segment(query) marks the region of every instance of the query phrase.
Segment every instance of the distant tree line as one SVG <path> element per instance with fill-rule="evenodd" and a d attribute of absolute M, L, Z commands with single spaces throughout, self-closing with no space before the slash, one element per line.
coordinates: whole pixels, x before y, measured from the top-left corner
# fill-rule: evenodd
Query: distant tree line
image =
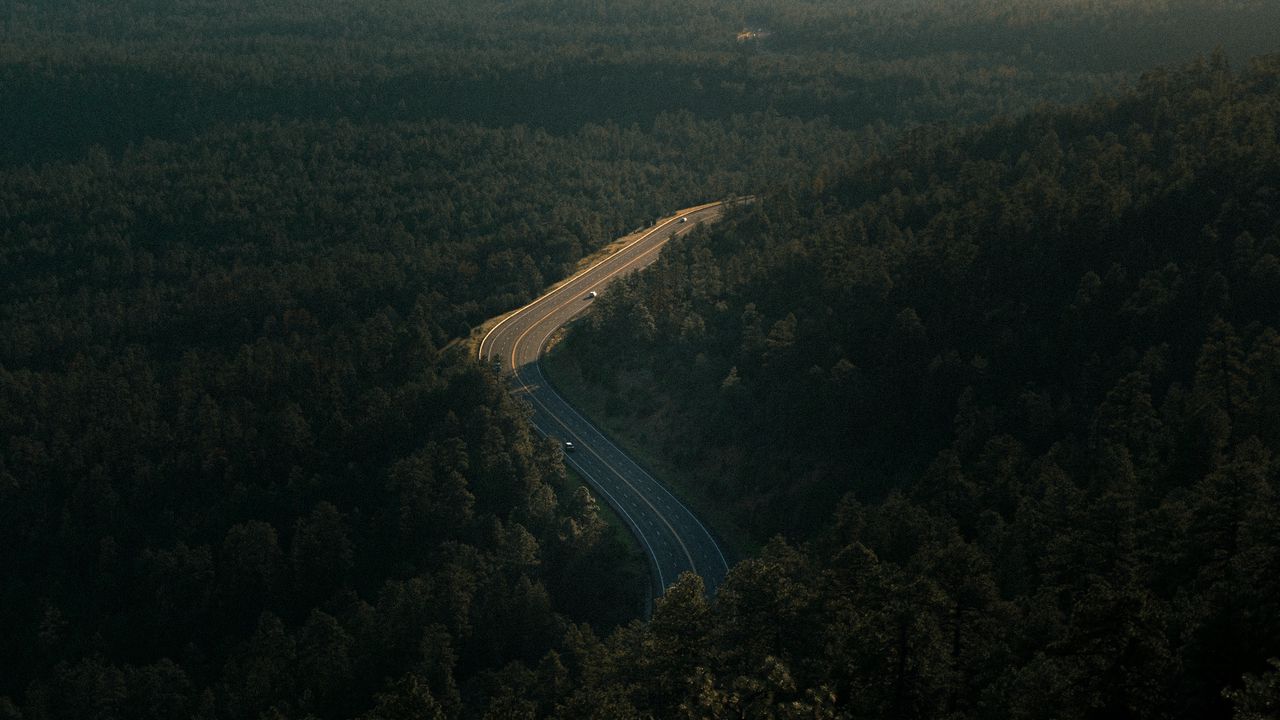
<path fill-rule="evenodd" d="M 740 4 L 717 2 L 481 2 L 283 3 L 230 2 L 173 6 L 148 2 L 96 3 L 80 1 L 14 3 L 1 46 L 0 165 L 80 156 L 95 144 L 116 153 L 145 137 L 183 141 L 216 125 L 254 120 L 409 122 L 445 119 L 499 127 L 521 124 L 561 134 L 608 122 L 649 129 L 662 114 L 679 110 L 714 121 L 766 112 L 809 120 L 824 118 L 849 131 L 942 121 L 971 123 L 1053 102 L 1077 101 L 1131 80 L 1137 72 L 1221 45 L 1239 56 L 1275 49 L 1280 11 L 1273 3 L 1233 1 L 1083 3 L 1072 0 L 1015 3 L 816 0 L 804 3 L 761 0 Z M 736 32 L 749 22 L 773 28 L 768 40 L 736 43 Z"/>

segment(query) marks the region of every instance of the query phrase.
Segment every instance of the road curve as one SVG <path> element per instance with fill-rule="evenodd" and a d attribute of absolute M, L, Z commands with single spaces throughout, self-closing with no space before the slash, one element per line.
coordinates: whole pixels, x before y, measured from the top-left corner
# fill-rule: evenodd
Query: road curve
<path fill-rule="evenodd" d="M 477 356 L 506 374 L 515 392 L 528 400 L 533 409 L 533 423 L 538 431 L 561 442 L 572 442 L 576 450 L 565 454 L 566 459 L 624 520 L 645 550 L 651 566 L 654 596 L 659 596 L 685 571 L 701 575 L 708 593 L 713 594 L 728 572 L 727 562 L 716 540 L 691 511 L 559 395 L 549 384 L 540 365 L 541 355 L 552 333 L 591 306 L 591 292 L 602 292 L 611 281 L 653 263 L 667 239 L 719 218 L 725 203 L 718 202 L 691 207 L 660 221 L 615 252 L 582 271 L 539 298 L 502 319 L 482 337 Z"/>

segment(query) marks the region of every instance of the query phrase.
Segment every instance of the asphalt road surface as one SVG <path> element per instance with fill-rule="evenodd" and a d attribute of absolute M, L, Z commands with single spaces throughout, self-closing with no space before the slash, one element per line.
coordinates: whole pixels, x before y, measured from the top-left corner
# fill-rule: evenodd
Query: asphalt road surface
<path fill-rule="evenodd" d="M 492 363 L 507 376 L 516 393 L 527 399 L 533 408 L 533 421 L 538 431 L 561 442 L 571 442 L 575 449 L 564 457 L 626 522 L 647 553 L 652 572 L 654 595 L 661 595 L 683 572 L 692 571 L 701 576 L 709 594 L 713 594 L 727 573 L 728 565 L 718 543 L 705 526 L 670 492 L 630 458 L 556 392 L 545 379 L 539 360 L 548 340 L 557 329 L 590 307 L 596 293 L 602 293 L 610 282 L 656 261 L 660 250 L 670 237 L 687 232 L 700 223 L 718 220 L 724 205 L 718 202 L 689 208 L 662 220 L 619 249 L 526 306 L 505 317 L 482 338 L 478 353 L 481 360 Z"/>

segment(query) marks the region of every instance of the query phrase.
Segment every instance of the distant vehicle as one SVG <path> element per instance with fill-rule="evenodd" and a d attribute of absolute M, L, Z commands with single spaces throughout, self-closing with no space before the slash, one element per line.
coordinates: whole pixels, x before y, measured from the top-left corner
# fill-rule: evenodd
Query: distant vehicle
<path fill-rule="evenodd" d="M 687 216 L 683 216 L 679 219 L 678 223 L 685 223 L 689 220 Z"/>
<path fill-rule="evenodd" d="M 594 291 L 591 291 L 587 294 L 586 299 L 595 299 L 598 295 L 597 291 L 592 290 Z"/>
<path fill-rule="evenodd" d="M 576 450 L 576 446 L 570 441 L 565 441 L 563 448 L 566 453 L 573 452 Z"/>

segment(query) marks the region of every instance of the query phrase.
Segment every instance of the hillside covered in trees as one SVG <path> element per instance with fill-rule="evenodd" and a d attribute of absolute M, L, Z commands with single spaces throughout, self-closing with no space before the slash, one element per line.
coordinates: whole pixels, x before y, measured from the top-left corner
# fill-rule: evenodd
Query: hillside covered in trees
<path fill-rule="evenodd" d="M 485 303 L 514 302 L 545 282 L 529 259 L 484 249 L 558 213 L 565 253 L 577 254 L 574 222 L 583 240 L 610 219 L 568 212 L 569 198 L 545 195 L 495 211 L 457 174 L 451 189 L 431 190 L 430 177 L 465 163 L 442 152 L 443 139 L 367 129 L 316 144 L 314 127 L 255 128 L 182 147 L 149 146 L 116 162 L 99 154 L 78 163 L 7 175 L 0 186 L 8 236 L 0 266 L 5 334 L 0 344 L 0 527 L 5 583 L 0 592 L 0 655 L 6 658 L 0 693 L 20 698 L 24 717 L 255 717 L 264 711 L 343 718 L 367 711 L 387 683 L 414 671 L 409 688 L 452 714 L 462 703 L 459 688 L 482 670 L 519 658 L 534 663 L 573 618 L 607 626 L 635 616 L 642 581 L 618 538 L 606 533 L 591 494 L 567 482 L 556 446 L 534 435 L 499 381 L 449 341 Z M 456 152 L 495 142 L 479 132 L 448 139 Z M 460 217 L 450 217 L 451 192 L 467 194 Z M 447 240 L 458 223 L 468 228 L 464 241 Z M 529 162 L 513 152 L 509 168 Z M 487 216 L 488 238 L 476 227 Z"/>
<path fill-rule="evenodd" d="M 689 465 L 712 501 L 725 504 L 768 546 L 733 571 L 711 607 L 689 586 L 671 594 L 648 629 L 584 650 L 581 685 L 568 695 L 567 706 L 610 695 L 643 716 L 827 716 L 886 717 L 1229 717 L 1231 704 L 1274 715 L 1280 674 L 1280 347 L 1280 57 L 1269 56 L 1234 74 L 1221 57 L 1146 76 L 1134 92 L 1068 110 L 1039 112 L 962 133 L 923 131 L 907 134 L 897 151 L 803 193 L 778 195 L 719 225 L 673 242 L 653 268 L 611 288 L 572 330 L 556 367 L 586 377 L 618 416 L 612 424 L 646 428 L 659 453 Z"/>
<path fill-rule="evenodd" d="M 1264 696 L 1273 639 L 1273 520 L 1275 266 L 1274 60 L 1236 77 L 1225 62 L 1275 47 L 1280 5 L 1252 0 L 750 1 L 417 0 L 0 1 L 0 575 L 0 718 L 456 718 L 770 715 L 971 716 L 1133 706 L 1148 714 L 1225 713 L 1221 687 Z M 608 294 L 567 346 L 619 417 L 697 442 L 661 450 L 696 469 L 718 501 L 767 549 L 740 568 L 712 607 L 686 582 L 642 624 L 643 562 L 489 369 L 477 367 L 460 342 L 482 321 L 522 304 L 611 239 L 675 208 L 735 194 L 765 197 L 760 207 L 674 246 L 656 271 Z M 1139 74 L 1220 45 L 1225 55 L 1193 72 Z M 1101 92 L 1119 98 L 1073 110 L 1048 109 Z M 612 374 L 623 337 L 642 345 Z"/>

